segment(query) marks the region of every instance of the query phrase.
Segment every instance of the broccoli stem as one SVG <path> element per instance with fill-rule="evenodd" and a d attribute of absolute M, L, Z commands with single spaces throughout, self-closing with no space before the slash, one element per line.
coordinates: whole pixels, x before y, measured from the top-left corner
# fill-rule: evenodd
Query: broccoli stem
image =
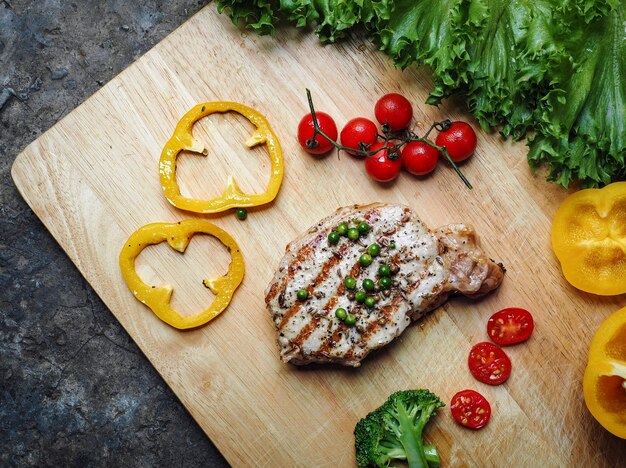
<path fill-rule="evenodd" d="M 437 448 L 432 445 L 425 445 L 423 446 L 426 459 L 428 463 L 429 468 L 438 468 L 440 465 L 440 459 Z"/>
<path fill-rule="evenodd" d="M 416 428 L 404 405 L 398 405 L 398 420 L 400 424 L 400 440 L 405 450 L 409 468 L 428 468 L 428 464 L 422 443 L 422 437 L 421 435 L 424 425 L 418 423 L 419 427 Z"/>

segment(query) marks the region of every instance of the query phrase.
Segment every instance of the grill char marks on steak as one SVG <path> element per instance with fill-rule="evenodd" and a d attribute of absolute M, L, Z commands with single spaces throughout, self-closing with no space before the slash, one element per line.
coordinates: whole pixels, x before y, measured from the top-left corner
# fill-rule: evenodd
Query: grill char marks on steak
<path fill-rule="evenodd" d="M 498 287 L 504 276 L 504 267 L 491 260 L 478 249 L 475 232 L 464 224 L 454 224 L 430 231 L 412 210 L 405 206 L 376 203 L 369 205 L 357 205 L 341 208 L 288 245 L 278 270 L 266 291 L 266 304 L 277 329 L 281 360 L 297 365 L 328 362 L 356 367 L 372 351 L 385 345 L 401 334 L 408 325 L 443 303 L 451 294 L 460 293 L 470 297 L 479 297 Z M 377 291 L 370 292 L 379 299 L 371 310 L 352 299 L 342 282 L 348 275 L 357 279 L 357 289 L 362 289 L 362 282 L 366 277 L 378 282 L 378 266 L 383 262 L 398 271 L 392 276 L 393 286 L 387 292 Z M 327 235 L 342 222 L 355 227 L 361 220 L 370 224 L 370 231 L 355 242 L 343 236 L 337 245 L 329 245 Z M 367 268 L 359 264 L 359 256 L 367 251 L 367 246 L 376 242 L 381 246 L 381 252 Z M 356 326 L 350 327 L 334 316 L 339 306 L 356 316 Z M 295 295 L 300 288 L 310 292 L 306 301 L 299 301 Z"/>

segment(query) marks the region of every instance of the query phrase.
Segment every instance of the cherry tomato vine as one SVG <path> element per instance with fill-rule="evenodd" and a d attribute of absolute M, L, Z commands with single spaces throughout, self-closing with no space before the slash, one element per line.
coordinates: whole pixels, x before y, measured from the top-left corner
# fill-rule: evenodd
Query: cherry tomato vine
<path fill-rule="evenodd" d="M 408 143 L 413 142 L 421 142 L 437 150 L 449 163 L 467 187 L 469 189 L 473 188 L 471 184 L 458 167 L 450 155 L 445 146 L 441 146 L 434 143 L 427 138 L 433 129 L 440 132 L 444 132 L 450 129 L 453 124 L 449 119 L 433 123 L 423 137 L 419 137 L 413 132 L 408 130 L 396 131 L 389 130 L 388 126 L 383 126 L 383 135 L 378 136 L 384 140 L 384 147 L 378 147 L 374 150 L 347 147 L 339 143 L 332 137 L 322 130 L 319 123 L 310 90 L 307 87 L 306 91 L 308 103 L 313 123 L 313 135 L 305 141 L 305 145 L 308 150 L 314 151 L 319 147 L 320 143 L 316 137 L 320 135 L 339 150 L 345 151 L 351 154 L 363 156 L 366 158 L 371 158 L 383 149 L 388 150 L 388 159 L 393 161 L 400 158 L 399 150 Z"/>

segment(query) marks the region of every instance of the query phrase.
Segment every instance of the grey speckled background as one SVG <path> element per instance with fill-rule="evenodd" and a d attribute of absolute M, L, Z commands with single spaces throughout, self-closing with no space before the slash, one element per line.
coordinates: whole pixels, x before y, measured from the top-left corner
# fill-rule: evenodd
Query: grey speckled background
<path fill-rule="evenodd" d="M 0 0 L 0 395 L 0 466 L 227 466 L 225 461 L 21 198 L 10 177 L 11 164 L 21 150 L 208 2 L 193 0 L 99 0 Z"/>

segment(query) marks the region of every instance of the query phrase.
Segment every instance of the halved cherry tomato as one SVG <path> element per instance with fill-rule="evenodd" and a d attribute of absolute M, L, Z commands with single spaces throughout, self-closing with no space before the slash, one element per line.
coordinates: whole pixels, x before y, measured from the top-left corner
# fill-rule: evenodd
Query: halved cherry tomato
<path fill-rule="evenodd" d="M 448 130 L 444 130 L 437 135 L 436 141 L 436 145 L 445 147 L 450 157 L 455 163 L 463 161 L 471 156 L 475 151 L 477 144 L 477 139 L 476 134 L 473 129 L 468 123 L 461 121 L 454 121 Z"/>
<path fill-rule="evenodd" d="M 439 156 L 438 150 L 422 141 L 411 141 L 402 149 L 402 155 L 403 165 L 409 173 L 420 176 L 431 173 L 435 168 L 438 162 Z"/>
<path fill-rule="evenodd" d="M 378 140 L 378 130 L 375 123 L 368 119 L 361 117 L 357 117 L 347 122 L 340 134 L 341 144 L 346 147 L 355 149 L 366 150 Z M 359 154 L 351 151 L 346 151 L 350 154 L 354 156 Z"/>
<path fill-rule="evenodd" d="M 501 346 L 505 346 L 519 343 L 528 339 L 531 335 L 534 329 L 534 324 L 532 315 L 527 310 L 520 308 L 506 308 L 494 314 L 490 317 L 487 323 L 487 329 L 488 335 L 492 341 Z"/>
<path fill-rule="evenodd" d="M 303 149 L 311 154 L 323 154 L 328 152 L 335 146 L 326 138 L 318 133 L 313 141 L 314 127 L 312 114 L 309 113 L 304 116 L 299 123 L 297 136 L 300 144 Z M 320 129 L 333 140 L 336 140 L 338 133 L 336 124 L 331 116 L 323 112 L 316 112 L 316 116 Z"/>
<path fill-rule="evenodd" d="M 376 118 L 381 125 L 387 125 L 391 131 L 397 131 L 402 130 L 408 127 L 411 121 L 413 114 L 412 106 L 408 100 L 402 95 L 395 93 L 391 93 L 383 96 L 376 102 L 374 111 Z"/>
<path fill-rule="evenodd" d="M 479 429 L 485 426 L 490 419 L 491 413 L 491 407 L 488 401 L 479 393 L 473 390 L 468 389 L 459 392 L 454 395 L 451 401 L 450 407 L 452 415 L 459 424 L 472 429 Z"/>
<path fill-rule="evenodd" d="M 389 143 L 383 142 L 373 144 L 369 151 L 378 151 L 371 156 L 368 156 L 365 161 L 365 167 L 367 172 L 371 178 L 379 182 L 388 182 L 394 180 L 398 175 L 402 166 L 402 161 L 399 155 L 394 152 L 395 157 L 391 157 L 389 150 L 386 146 Z"/>
<path fill-rule="evenodd" d="M 510 375 L 512 366 L 510 360 L 506 354 L 500 347 L 488 342 L 482 342 L 477 344 L 471 349 L 468 360 L 469 369 L 474 377 L 481 382 L 492 385 L 497 385 L 506 381 Z"/>

